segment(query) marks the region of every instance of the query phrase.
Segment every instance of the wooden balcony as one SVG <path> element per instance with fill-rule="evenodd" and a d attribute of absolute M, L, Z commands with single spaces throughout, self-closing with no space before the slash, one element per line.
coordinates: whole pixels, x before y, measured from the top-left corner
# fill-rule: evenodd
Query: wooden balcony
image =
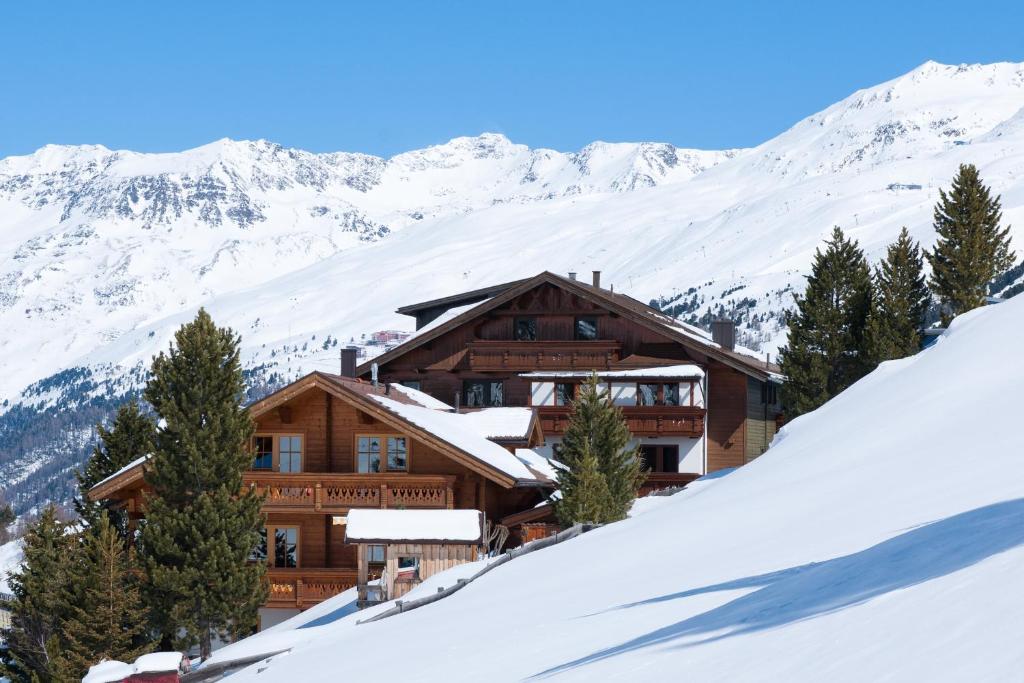
<path fill-rule="evenodd" d="M 482 372 L 507 371 L 521 372 L 539 370 L 605 370 L 618 361 L 621 344 L 613 340 L 575 341 L 532 341 L 479 340 L 468 343 L 468 356 L 471 370 Z"/>
<path fill-rule="evenodd" d="M 264 512 L 310 512 L 341 513 L 355 507 L 387 508 L 392 507 L 417 508 L 452 508 L 455 475 L 369 474 L 341 473 L 287 473 L 252 471 L 244 474 L 244 483 L 267 495 L 263 508 Z"/>
<path fill-rule="evenodd" d="M 267 573 L 270 589 L 266 607 L 304 609 L 336 595 L 356 585 L 357 581 L 357 570 L 353 568 L 294 568 L 288 569 L 268 568 Z"/>
<path fill-rule="evenodd" d="M 705 409 L 688 406 L 624 406 L 622 412 L 631 433 L 636 436 L 675 436 L 698 438 L 703 435 Z M 542 430 L 545 434 L 560 435 L 564 433 L 571 415 L 571 408 L 567 406 L 539 406 L 537 410 Z"/>

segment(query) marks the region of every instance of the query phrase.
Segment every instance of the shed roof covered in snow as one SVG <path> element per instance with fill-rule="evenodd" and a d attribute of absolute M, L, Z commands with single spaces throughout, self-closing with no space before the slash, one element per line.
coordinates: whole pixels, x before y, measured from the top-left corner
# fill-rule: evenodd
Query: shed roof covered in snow
<path fill-rule="evenodd" d="M 483 534 L 483 514 L 476 510 L 410 510 L 357 508 L 349 511 L 346 526 L 346 543 L 436 543 L 472 544 L 481 543 Z"/>

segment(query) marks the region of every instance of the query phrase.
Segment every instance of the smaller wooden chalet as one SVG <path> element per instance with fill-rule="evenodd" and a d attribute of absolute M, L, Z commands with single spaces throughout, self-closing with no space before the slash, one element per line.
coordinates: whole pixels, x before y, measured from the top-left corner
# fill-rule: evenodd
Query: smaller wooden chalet
<path fill-rule="evenodd" d="M 543 443 L 537 416 L 527 408 L 496 408 L 471 414 L 454 412 L 449 406 L 413 389 L 315 372 L 248 406 L 256 425 L 252 469 L 242 477 L 245 485 L 265 495 L 266 528 L 252 561 L 267 563 L 271 595 L 260 616 L 263 628 L 358 584 L 358 548 L 345 541 L 347 518 L 356 509 L 461 510 L 478 511 L 493 521 L 544 502 L 555 487 L 552 472 L 544 459 L 515 453 Z M 99 483 L 89 492 L 90 497 L 127 510 L 133 520 L 146 516 L 145 456 L 140 459 Z"/>
<path fill-rule="evenodd" d="M 484 514 L 475 510 L 382 510 L 358 509 L 350 512 L 346 527 L 346 542 L 358 546 L 358 603 L 360 607 L 399 598 L 433 575 L 459 565 L 477 560 L 482 548 L 484 529 Z"/>

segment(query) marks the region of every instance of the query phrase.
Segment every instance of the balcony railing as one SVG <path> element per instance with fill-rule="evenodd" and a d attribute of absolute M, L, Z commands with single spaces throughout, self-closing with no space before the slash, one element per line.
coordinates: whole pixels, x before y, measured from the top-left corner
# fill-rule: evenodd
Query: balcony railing
<path fill-rule="evenodd" d="M 344 512 L 351 508 L 365 507 L 378 508 L 398 507 L 413 508 L 449 508 L 453 506 L 453 490 L 455 475 L 413 475 L 338 473 L 285 473 L 252 471 L 244 475 L 245 484 L 267 495 L 263 509 L 268 512 Z"/>
<path fill-rule="evenodd" d="M 624 406 L 622 412 L 631 433 L 636 436 L 677 436 L 697 438 L 703 436 L 705 409 L 688 406 Z M 539 406 L 537 411 L 544 434 L 559 435 L 563 434 L 571 417 L 571 406 Z"/>
<path fill-rule="evenodd" d="M 323 601 L 355 586 L 357 582 L 357 570 L 353 568 L 298 568 L 290 569 L 268 568 L 267 573 L 270 586 L 270 591 L 266 605 L 268 607 L 305 608 Z"/>
<path fill-rule="evenodd" d="M 468 352 L 470 368 L 475 371 L 584 370 L 605 370 L 618 361 L 621 344 L 613 340 L 575 341 L 524 341 L 480 340 L 468 343 Z"/>
<path fill-rule="evenodd" d="M 655 491 L 671 488 L 683 487 L 698 478 L 700 474 L 688 473 L 649 472 L 638 494 L 641 497 Z"/>

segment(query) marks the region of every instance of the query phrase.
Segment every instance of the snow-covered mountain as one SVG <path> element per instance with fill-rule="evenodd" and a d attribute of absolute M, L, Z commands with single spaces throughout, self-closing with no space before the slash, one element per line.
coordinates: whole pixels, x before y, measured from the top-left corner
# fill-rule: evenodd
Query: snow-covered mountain
<path fill-rule="evenodd" d="M 279 381 L 313 369 L 337 367 L 337 346 L 379 329 L 411 329 L 412 320 L 392 313 L 399 305 L 537 273 L 602 270 L 604 283 L 694 320 L 721 305 L 740 319 L 745 342 L 773 354 L 781 339 L 780 318 L 821 240 L 838 223 L 876 259 L 903 224 L 926 245 L 932 243 L 931 208 L 960 163 L 973 161 L 1004 202 L 1004 220 L 1019 227 L 1024 218 L 1024 64 L 946 66 L 930 62 L 895 80 L 858 92 L 753 149 L 706 152 L 653 143 L 595 143 L 574 154 L 531 149 L 490 133 L 384 159 L 348 153 L 315 154 L 263 142 L 221 142 L 176 154 L 144 154 L 94 147 L 46 147 L 31 155 L 0 160 L 0 353 L 7 360 L 0 375 L 1 427 L 5 483 L 30 492 L 57 486 L 92 437 L 89 420 L 106 413 L 141 376 L 141 369 L 200 304 L 242 334 L 246 360 L 255 384 Z"/>
<path fill-rule="evenodd" d="M 748 466 L 702 479 L 674 496 L 641 499 L 631 518 L 503 564 L 439 602 L 371 623 L 356 623 L 393 605 L 354 612 L 355 595 L 343 594 L 288 622 L 214 653 L 219 662 L 283 651 L 233 675 L 235 682 L 333 681 L 341 670 L 354 681 L 378 674 L 381 660 L 400 642 L 410 681 L 661 681 L 682 679 L 706 682 L 1012 681 L 1024 670 L 1020 615 L 1024 605 L 1024 466 L 1013 430 L 975 426 L 1014 424 L 1020 410 L 1007 399 L 1024 380 L 1024 368 L 1014 341 L 1024 336 L 1024 298 L 961 315 L 935 346 L 913 357 L 885 364 L 823 407 L 788 424 L 770 450 Z M 404 599 L 422 597 L 468 573 L 460 566 L 451 576 L 437 575 Z"/>

